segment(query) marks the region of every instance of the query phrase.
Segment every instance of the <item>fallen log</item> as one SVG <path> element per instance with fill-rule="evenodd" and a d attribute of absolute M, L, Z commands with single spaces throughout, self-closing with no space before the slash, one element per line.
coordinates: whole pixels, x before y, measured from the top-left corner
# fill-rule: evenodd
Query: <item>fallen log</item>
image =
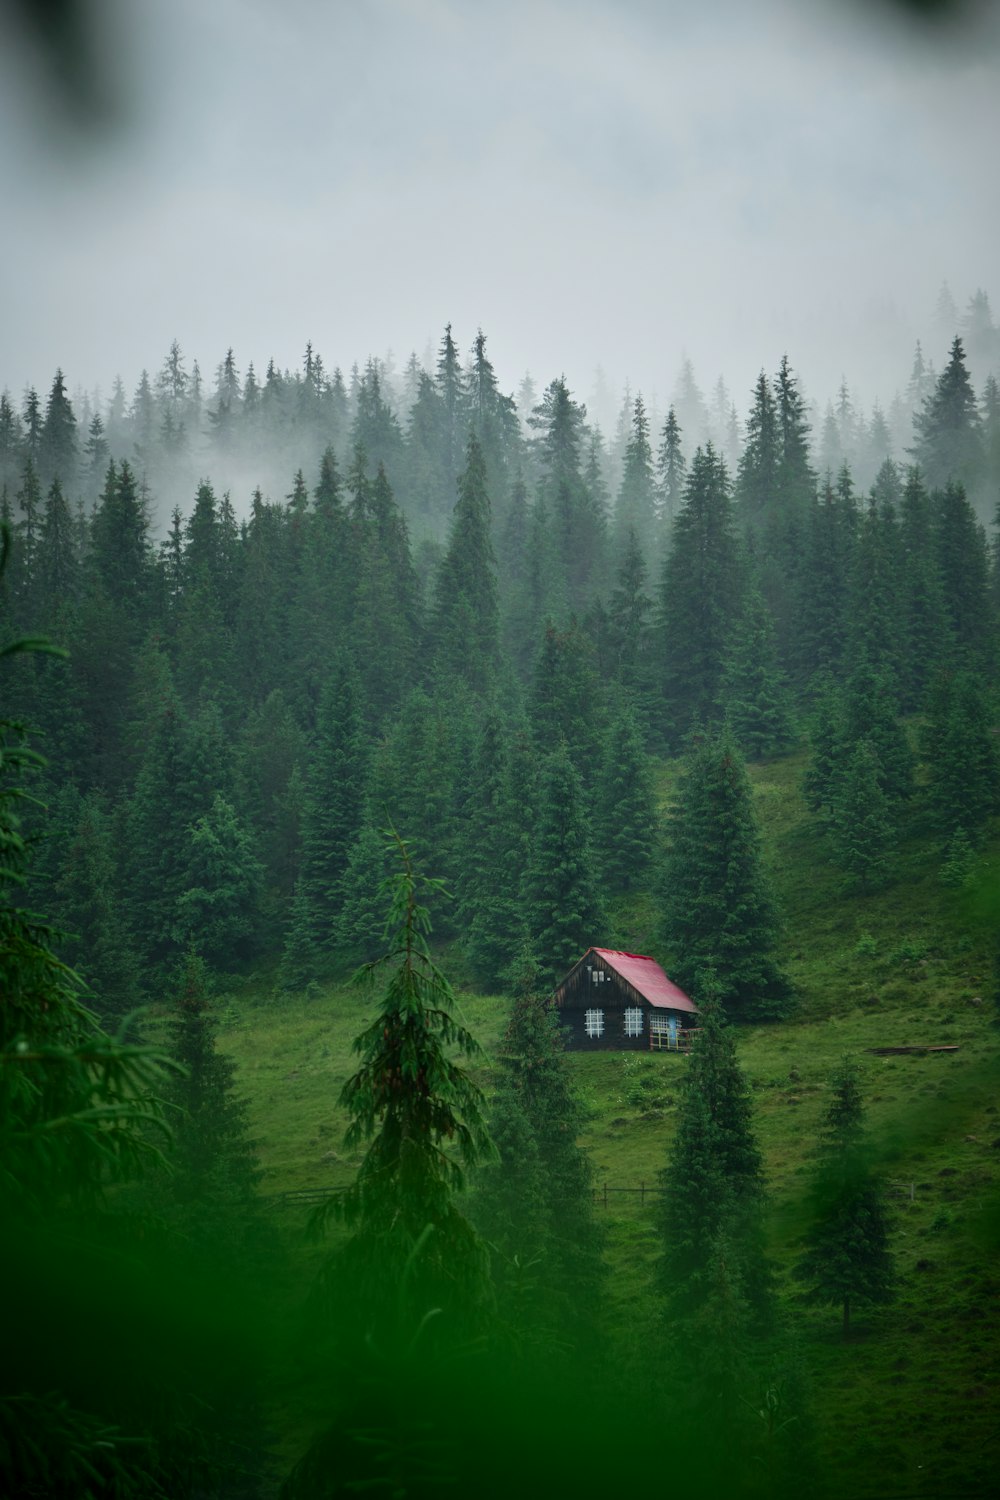
<path fill-rule="evenodd" d="M 912 1045 L 877 1047 L 866 1049 L 868 1053 L 882 1056 L 910 1054 L 919 1055 L 930 1053 L 953 1053 L 959 1050 L 959 1044 L 947 1044 L 943 1045 Z"/>

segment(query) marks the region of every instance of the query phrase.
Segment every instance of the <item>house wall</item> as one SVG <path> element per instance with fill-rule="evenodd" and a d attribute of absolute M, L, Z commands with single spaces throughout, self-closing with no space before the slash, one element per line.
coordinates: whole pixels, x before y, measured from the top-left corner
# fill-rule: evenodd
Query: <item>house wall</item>
<path fill-rule="evenodd" d="M 653 1008 L 648 1003 L 637 998 L 634 991 L 612 970 L 593 955 L 589 955 L 586 962 L 577 966 L 555 992 L 554 999 L 568 1047 L 574 1050 L 649 1050 L 649 1015 Z M 625 1035 L 625 1009 L 635 1007 L 643 1011 L 642 1033 L 635 1037 Z M 589 1008 L 603 1010 L 604 1030 L 599 1037 L 588 1036 L 586 1029 L 586 1012 Z M 595 983 L 587 965 L 595 971 L 604 973 L 604 979 Z"/>

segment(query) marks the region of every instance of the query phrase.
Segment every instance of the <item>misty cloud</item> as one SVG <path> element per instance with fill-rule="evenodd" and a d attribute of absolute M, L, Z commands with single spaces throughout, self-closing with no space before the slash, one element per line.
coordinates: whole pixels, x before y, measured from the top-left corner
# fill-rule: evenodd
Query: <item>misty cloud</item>
<path fill-rule="evenodd" d="M 73 382 L 107 385 L 118 370 L 128 385 L 173 337 L 208 370 L 232 343 L 241 362 L 297 364 L 307 338 L 342 367 L 392 346 L 403 359 L 451 320 L 465 345 L 481 323 L 507 388 L 529 367 L 541 382 L 561 370 L 584 392 L 601 362 L 614 380 L 667 391 L 686 350 L 707 387 L 721 370 L 741 404 L 758 368 L 788 350 L 809 389 L 825 399 L 844 370 L 886 400 L 905 379 L 915 337 L 926 332 L 939 283 L 947 278 L 961 307 L 977 285 L 990 286 L 1000 214 L 991 150 L 1000 122 L 996 27 L 981 22 L 975 43 L 942 44 L 834 4 L 688 5 L 516 3 L 489 12 L 448 0 L 372 0 L 356 7 L 232 0 L 207 8 L 189 1 L 131 20 L 134 116 L 129 135 L 66 166 L 31 126 L 29 98 L 9 99 L 0 118 L 19 146 L 3 170 L 7 257 L 1 385 L 46 384 L 59 363 Z"/>

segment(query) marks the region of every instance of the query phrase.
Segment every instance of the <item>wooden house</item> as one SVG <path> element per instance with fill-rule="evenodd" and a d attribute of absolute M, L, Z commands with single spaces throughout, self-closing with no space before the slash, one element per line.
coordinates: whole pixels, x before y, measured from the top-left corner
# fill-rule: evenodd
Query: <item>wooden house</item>
<path fill-rule="evenodd" d="M 649 957 L 613 950 L 590 948 L 555 989 L 552 998 L 565 1033 L 567 1046 L 573 1050 L 686 1050 L 699 1008 L 666 974 L 659 964 Z"/>

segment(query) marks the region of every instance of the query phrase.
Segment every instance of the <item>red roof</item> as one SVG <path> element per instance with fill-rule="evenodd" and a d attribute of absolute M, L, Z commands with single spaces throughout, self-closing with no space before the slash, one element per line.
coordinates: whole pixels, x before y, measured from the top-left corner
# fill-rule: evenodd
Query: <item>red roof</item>
<path fill-rule="evenodd" d="M 587 951 L 597 954 L 604 962 L 624 979 L 645 999 L 655 1007 L 698 1013 L 698 1007 L 677 985 L 672 982 L 658 963 L 650 957 L 614 950 L 594 948 Z"/>

